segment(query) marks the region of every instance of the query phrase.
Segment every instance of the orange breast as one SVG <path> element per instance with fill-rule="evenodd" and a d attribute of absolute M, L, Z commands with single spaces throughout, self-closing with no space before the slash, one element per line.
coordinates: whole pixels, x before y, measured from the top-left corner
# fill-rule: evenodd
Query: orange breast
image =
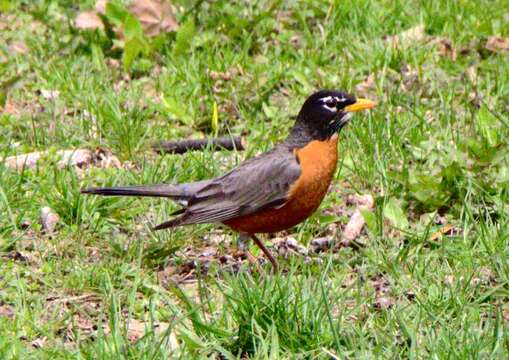
<path fill-rule="evenodd" d="M 311 215 L 319 206 L 327 191 L 335 171 L 337 163 L 337 136 L 327 141 L 313 141 L 301 149 L 296 150 L 296 155 L 299 160 L 302 174 L 289 190 L 289 199 L 285 205 L 278 209 L 269 209 L 223 222 L 236 231 L 248 233 L 266 233 L 282 231 L 298 224 Z"/>

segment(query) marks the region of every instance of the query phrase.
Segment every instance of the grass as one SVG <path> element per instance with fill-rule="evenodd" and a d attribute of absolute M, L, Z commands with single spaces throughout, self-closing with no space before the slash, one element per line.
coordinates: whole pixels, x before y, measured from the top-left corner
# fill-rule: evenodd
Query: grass
<path fill-rule="evenodd" d="M 36 151 L 50 151 L 37 168 L 18 171 L 0 166 L 0 358 L 68 359 L 267 358 L 449 358 L 507 358 L 509 351 L 509 249 L 509 163 L 507 159 L 509 127 L 509 57 L 507 52 L 492 52 L 484 46 L 491 36 L 509 37 L 506 1 L 355 1 L 240 1 L 196 1 L 196 5 L 178 0 L 177 20 L 188 30 L 177 35 L 170 33 L 148 41 L 152 51 L 137 58 L 124 70 L 121 49 L 112 48 L 111 38 L 97 32 L 77 30 L 72 24 L 79 11 L 93 9 L 93 1 L 41 0 L 35 1 L 0 1 L 0 99 L 5 110 L 0 115 L 0 158 Z M 378 109 L 358 116 L 341 134 L 341 158 L 332 191 L 314 216 L 290 232 L 303 244 L 330 233 L 327 223 L 346 224 L 348 217 L 329 209 L 345 208 L 348 194 L 373 194 L 376 210 L 364 214 L 368 226 L 359 248 L 348 247 L 314 256 L 311 263 L 297 256 L 283 262 L 287 272 L 274 275 L 252 272 L 244 264 L 237 273 L 217 264 L 191 282 L 175 283 L 172 271 L 187 264 L 190 246 L 199 254 L 207 244 L 226 256 L 235 244 L 227 229 L 225 240 L 215 245 L 210 239 L 216 226 L 202 225 L 155 233 L 149 227 L 167 218 L 176 205 L 156 199 L 82 197 L 78 190 L 84 186 L 192 181 L 217 175 L 283 139 L 305 97 L 316 88 L 339 88 L 377 99 Z M 248 145 L 246 152 L 206 151 L 157 157 L 149 149 L 154 140 L 215 134 L 246 134 Z M 120 159 L 122 167 L 59 168 L 53 154 L 59 149 L 107 149 Z M 393 47 L 384 37 L 399 34 L 423 23 L 426 37 Z M 61 218 L 55 234 L 44 233 L 39 220 L 41 207 L 50 206 Z M 372 74 L 375 82 L 364 90 L 357 87 Z M 440 38 L 451 42 L 453 48 L 440 52 Z M 27 52 L 15 52 L 12 43 L 25 43 Z M 212 122 L 215 103 L 219 111 L 219 124 Z"/>

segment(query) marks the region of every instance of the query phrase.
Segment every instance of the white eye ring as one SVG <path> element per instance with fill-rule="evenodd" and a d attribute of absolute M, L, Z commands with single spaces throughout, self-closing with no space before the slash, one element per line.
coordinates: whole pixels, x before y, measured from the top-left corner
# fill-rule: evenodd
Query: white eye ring
<path fill-rule="evenodd" d="M 336 106 L 335 106 L 337 102 L 336 103 L 337 98 L 332 96 L 326 96 L 328 97 L 321 98 L 320 101 L 321 102 L 323 107 L 327 109 L 328 111 L 336 113 L 337 111 Z M 331 103 L 335 104 L 332 106 L 328 105 Z"/>
<path fill-rule="evenodd" d="M 336 106 L 332 106 L 332 107 L 328 105 L 326 104 L 328 103 L 324 103 L 323 106 L 325 108 L 329 111 L 331 112 L 335 112 L 333 113 L 337 112 L 337 110 Z"/>

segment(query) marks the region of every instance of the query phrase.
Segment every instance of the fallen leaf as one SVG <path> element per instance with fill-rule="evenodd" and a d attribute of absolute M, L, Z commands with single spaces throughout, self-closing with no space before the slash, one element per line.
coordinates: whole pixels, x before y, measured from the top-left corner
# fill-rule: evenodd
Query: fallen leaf
<path fill-rule="evenodd" d="M 41 89 L 40 92 L 41 96 L 45 99 L 50 100 L 57 99 L 60 94 L 61 93 L 57 90 L 51 90 Z"/>
<path fill-rule="evenodd" d="M 77 16 L 74 22 L 75 27 L 79 29 L 88 30 L 99 29 L 104 30 L 104 25 L 101 19 L 95 10 L 91 10 L 93 11 L 88 11 L 82 12 Z"/>
<path fill-rule="evenodd" d="M 436 44 L 438 51 L 439 55 L 445 57 L 447 57 L 454 61 L 456 61 L 457 55 L 456 49 L 454 48 L 450 39 L 443 37 L 436 37 L 432 42 Z"/>
<path fill-rule="evenodd" d="M 377 296 L 373 305 L 375 309 L 380 310 L 386 310 L 391 308 L 394 306 L 395 302 L 394 298 L 389 296 Z"/>
<path fill-rule="evenodd" d="M 13 319 L 14 317 L 14 312 L 10 306 L 6 305 L 0 305 L 0 317 L 6 317 L 10 319 Z"/>
<path fill-rule="evenodd" d="M 406 47 L 408 46 L 424 40 L 426 36 L 425 31 L 425 26 L 422 24 L 420 24 L 407 30 L 397 35 L 386 36 L 384 40 L 390 45 L 394 47 Z"/>
<path fill-rule="evenodd" d="M 12 260 L 16 261 L 25 262 L 29 262 L 29 257 L 20 252 L 16 250 L 12 250 L 14 251 L 11 251 L 2 257 Z"/>
<path fill-rule="evenodd" d="M 60 220 L 60 217 L 49 207 L 43 207 L 40 212 L 41 225 L 42 225 L 43 230 L 47 233 L 53 233 L 55 230 L 57 225 Z"/>
<path fill-rule="evenodd" d="M 98 149 L 94 152 L 93 157 L 93 163 L 96 167 L 103 168 L 120 168 L 123 166 L 122 165 L 119 159 L 108 150 L 102 149 Z"/>
<path fill-rule="evenodd" d="M 374 276 L 370 281 L 371 285 L 374 289 L 378 296 L 379 295 L 387 293 L 390 289 L 390 282 L 381 274 L 377 274 L 379 275 Z"/>
<path fill-rule="evenodd" d="M 19 107 L 19 104 L 11 102 L 8 100 L 6 104 L 2 107 L 1 105 L 0 108 L 0 113 L 5 114 L 11 115 L 15 117 L 17 117 L 21 115 L 21 111 Z"/>
<path fill-rule="evenodd" d="M 29 49 L 25 42 L 23 41 L 15 41 L 10 44 L 8 49 L 10 53 L 17 54 L 24 54 L 28 53 Z"/>
<path fill-rule="evenodd" d="M 288 236 L 289 237 L 279 238 L 273 239 L 273 245 L 276 250 L 280 256 L 287 258 L 291 255 L 308 255 L 308 249 L 302 245 L 298 243 L 298 242 L 294 237 Z"/>
<path fill-rule="evenodd" d="M 179 27 L 171 5 L 170 1 L 160 0 L 135 0 L 130 5 L 128 9 L 140 22 L 147 36 L 153 37 L 166 32 L 176 31 Z"/>
<path fill-rule="evenodd" d="M 437 240 L 437 239 L 442 237 L 443 235 L 447 233 L 452 229 L 453 229 L 453 226 L 449 224 L 447 224 L 444 226 L 436 232 L 431 235 L 429 239 L 431 241 Z"/>
<path fill-rule="evenodd" d="M 373 195 L 367 194 L 363 195 L 355 194 L 356 195 L 351 195 L 347 196 L 346 201 L 348 205 L 355 205 L 359 207 L 368 208 L 372 208 L 374 205 L 374 200 L 372 196 Z"/>
<path fill-rule="evenodd" d="M 395 301 L 393 297 L 389 295 L 390 289 L 390 282 L 381 274 L 380 274 L 371 279 L 370 284 L 374 288 L 375 292 L 375 301 L 373 307 L 378 310 L 383 310 L 391 308 L 395 303 Z"/>
<path fill-rule="evenodd" d="M 317 238 L 312 240 L 310 246 L 311 244 L 311 250 L 316 253 L 323 251 L 331 247 L 333 239 L 332 236 L 327 236 L 325 237 Z"/>
<path fill-rule="evenodd" d="M 487 41 L 485 47 L 488 50 L 495 53 L 498 52 L 509 52 L 509 38 L 505 38 L 496 36 L 491 36 Z"/>
<path fill-rule="evenodd" d="M 401 68 L 400 72 L 402 76 L 403 81 L 401 85 L 403 91 L 408 91 L 417 81 L 419 76 L 419 72 L 408 64 L 404 64 Z"/>

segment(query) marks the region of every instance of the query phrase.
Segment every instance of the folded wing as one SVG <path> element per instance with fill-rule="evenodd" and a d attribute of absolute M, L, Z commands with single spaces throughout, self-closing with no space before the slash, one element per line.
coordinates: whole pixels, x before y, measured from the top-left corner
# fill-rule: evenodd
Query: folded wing
<path fill-rule="evenodd" d="M 210 181 L 194 193 L 192 197 L 188 198 L 187 205 L 180 216 L 155 227 L 156 230 L 182 225 L 190 224 L 223 222 L 230 219 L 249 214 L 271 207 L 277 208 L 283 205 L 287 200 L 289 189 L 297 180 L 301 173 L 300 165 L 292 151 L 281 147 L 277 147 L 271 151 L 246 161 L 228 173 Z"/>

